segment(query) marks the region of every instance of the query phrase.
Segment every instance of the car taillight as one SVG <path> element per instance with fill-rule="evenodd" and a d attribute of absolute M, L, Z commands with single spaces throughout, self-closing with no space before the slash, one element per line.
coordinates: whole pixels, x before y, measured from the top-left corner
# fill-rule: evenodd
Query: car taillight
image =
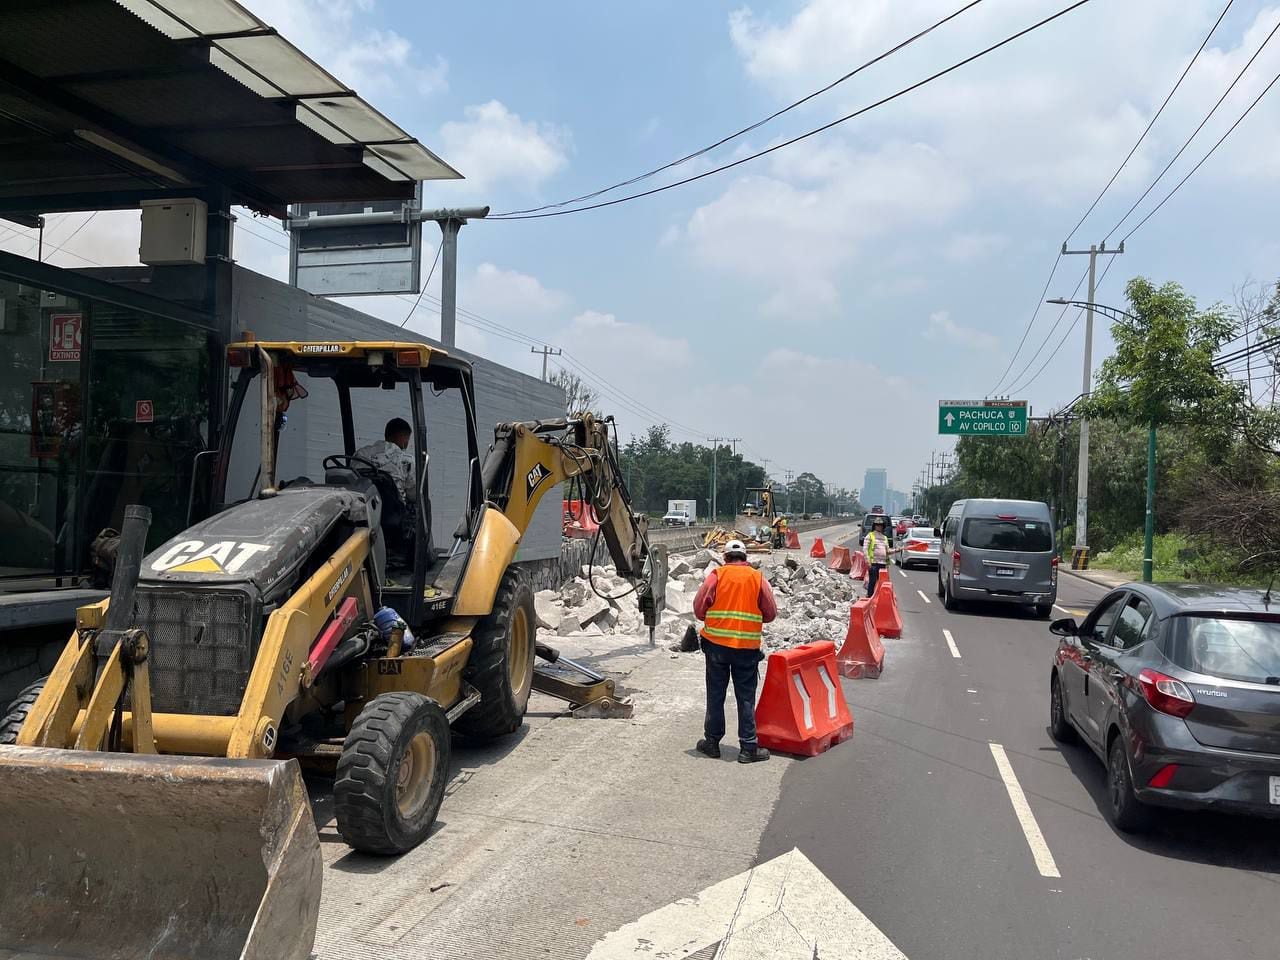
<path fill-rule="evenodd" d="M 1059 563 L 1059 557 L 1055 556 L 1051 558 L 1051 583 L 1056 586 L 1058 577 Z"/>
<path fill-rule="evenodd" d="M 1148 786 L 1155 788 L 1164 788 L 1168 787 L 1178 769 L 1178 764 L 1167 764 L 1158 771 L 1150 780 Z"/>
<path fill-rule="evenodd" d="M 1175 717 L 1184 718 L 1195 708 L 1196 702 L 1189 688 L 1181 681 L 1149 668 L 1144 668 L 1139 672 L 1138 679 L 1142 695 L 1154 709 Z"/>
<path fill-rule="evenodd" d="M 960 570 L 960 566 L 961 558 L 959 550 L 953 552 L 952 559 L 952 566 L 953 574 L 958 574 Z"/>

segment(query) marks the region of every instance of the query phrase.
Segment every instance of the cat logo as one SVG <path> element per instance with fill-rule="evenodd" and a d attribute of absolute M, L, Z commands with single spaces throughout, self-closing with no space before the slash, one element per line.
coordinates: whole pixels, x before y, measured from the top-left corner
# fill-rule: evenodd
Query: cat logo
<path fill-rule="evenodd" d="M 270 549 L 269 545 L 251 542 L 231 541 L 220 541 L 207 544 L 200 540 L 185 540 L 174 544 L 160 554 L 150 565 L 152 570 L 157 572 L 186 573 L 235 574 L 254 556 Z"/>
<path fill-rule="evenodd" d="M 341 345 L 336 343 L 310 343 L 299 346 L 299 352 L 305 354 L 333 354 L 340 353 L 344 350 Z"/>
<path fill-rule="evenodd" d="M 339 591 L 349 578 L 352 571 L 352 565 L 349 561 L 345 567 L 334 582 L 330 587 L 325 596 L 325 602 L 326 606 L 332 603 Z"/>
<path fill-rule="evenodd" d="M 542 463 L 536 463 L 526 476 L 527 484 L 526 498 L 531 499 L 538 486 L 550 477 L 550 472 Z"/>

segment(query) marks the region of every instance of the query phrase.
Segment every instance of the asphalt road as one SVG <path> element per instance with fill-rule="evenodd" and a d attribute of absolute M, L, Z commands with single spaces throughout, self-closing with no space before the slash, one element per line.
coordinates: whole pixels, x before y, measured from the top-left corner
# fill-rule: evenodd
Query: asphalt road
<path fill-rule="evenodd" d="M 886 669 L 881 679 L 843 682 L 855 722 L 854 739 L 789 769 L 757 857 L 760 863 L 797 847 L 912 960 L 1215 958 L 1271 960 L 1280 954 L 1280 822 L 1204 814 L 1161 813 L 1154 833 L 1139 839 L 1115 832 L 1104 819 L 1104 769 L 1087 747 L 1054 744 L 1047 730 L 1049 661 L 1055 645 L 1043 622 L 1020 610 L 988 606 L 947 613 L 936 596 L 934 570 L 892 572 L 905 626 L 903 639 L 886 641 Z M 1064 574 L 1055 616 L 1083 615 L 1106 591 Z M 1007 786 L 993 744 L 999 744 L 1015 783 Z M 1027 808 L 1020 819 L 1012 795 L 1020 790 Z M 944 631 L 950 631 L 958 658 L 950 650 Z"/>

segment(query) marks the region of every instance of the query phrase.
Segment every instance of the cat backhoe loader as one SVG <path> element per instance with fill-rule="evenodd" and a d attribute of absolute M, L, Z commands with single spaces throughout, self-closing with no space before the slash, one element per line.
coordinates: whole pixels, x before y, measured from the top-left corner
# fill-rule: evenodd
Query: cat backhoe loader
<path fill-rule="evenodd" d="M 0 753 L 0 955 L 109 958 L 306 958 L 312 945 L 319 905 L 322 858 L 298 761 L 332 769 L 337 831 L 354 849 L 377 854 L 400 854 L 426 839 L 441 805 L 450 763 L 451 729 L 480 740 L 509 734 L 520 727 L 532 689 L 541 689 L 589 712 L 611 716 L 629 709 L 608 680 L 537 642 L 532 588 L 513 560 L 540 498 L 567 481 L 592 508 L 618 573 L 629 579 L 651 630 L 665 605 L 666 554 L 646 542 L 646 520 L 631 513 L 609 421 L 591 417 L 497 424 L 491 448 L 480 462 L 470 365 L 422 344 L 388 342 L 257 342 L 247 339 L 227 348 L 235 380 L 220 447 L 205 464 L 210 507 L 187 530 L 147 552 L 148 509 L 130 506 L 121 533 L 109 600 L 78 610 L 76 628 L 50 675 L 27 691 L 0 729 L 19 731 Z M 356 454 L 358 398 L 382 397 L 392 390 L 412 423 L 411 482 Z M 335 398 L 343 448 L 323 457 L 323 480 L 277 477 L 279 463 L 318 460 L 323 451 L 292 449 L 287 410 L 298 412 L 309 388 Z M 426 441 L 453 429 L 466 453 L 465 489 L 434 491 Z M 460 521 L 449 536 L 435 526 L 446 500 Z"/>

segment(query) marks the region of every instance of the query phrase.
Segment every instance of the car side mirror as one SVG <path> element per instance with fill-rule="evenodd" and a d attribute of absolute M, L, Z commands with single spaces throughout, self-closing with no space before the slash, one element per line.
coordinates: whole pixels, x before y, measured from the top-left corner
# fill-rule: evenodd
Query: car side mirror
<path fill-rule="evenodd" d="M 1049 627 L 1050 633 L 1061 637 L 1073 637 L 1078 636 L 1079 630 L 1078 626 L 1074 619 L 1070 618 L 1062 618 L 1051 623 Z"/>

